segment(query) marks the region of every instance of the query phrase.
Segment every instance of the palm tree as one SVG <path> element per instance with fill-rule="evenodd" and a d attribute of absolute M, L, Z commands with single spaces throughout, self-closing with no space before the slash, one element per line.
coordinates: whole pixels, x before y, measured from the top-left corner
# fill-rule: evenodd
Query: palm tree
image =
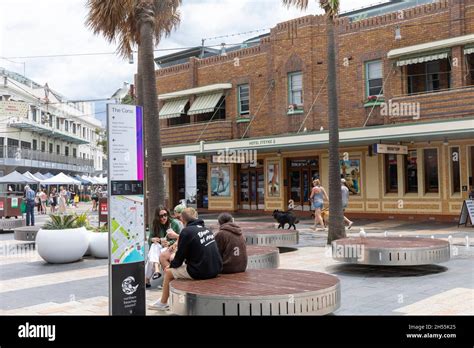
<path fill-rule="evenodd" d="M 133 53 L 133 47 L 138 46 L 138 63 L 137 90 L 139 94 L 139 102 L 143 102 L 144 112 L 145 145 L 146 151 L 146 175 L 145 186 L 148 191 L 147 217 L 152 217 L 155 208 L 164 204 L 164 186 L 160 129 L 158 114 L 158 102 L 154 60 L 154 48 L 160 41 L 163 35 L 169 36 L 172 31 L 179 25 L 180 19 L 179 8 L 182 0 L 115 0 L 111 1 L 97 0 L 87 0 L 89 12 L 86 24 L 95 34 L 101 34 L 110 42 L 118 43 L 117 53 L 124 58 L 130 57 Z"/>
<path fill-rule="evenodd" d="M 329 146 L 329 188 L 330 212 L 328 238 L 327 243 L 330 244 L 334 240 L 346 237 L 343 217 L 340 175 L 340 170 L 338 112 L 337 79 L 334 28 L 336 19 L 339 11 L 339 0 L 320 0 L 319 3 L 321 8 L 325 11 L 326 21 L 327 47 L 327 62 L 328 84 L 327 88 L 328 96 Z M 286 6 L 294 5 L 302 9 L 306 9 L 308 5 L 309 0 L 282 0 Z"/>

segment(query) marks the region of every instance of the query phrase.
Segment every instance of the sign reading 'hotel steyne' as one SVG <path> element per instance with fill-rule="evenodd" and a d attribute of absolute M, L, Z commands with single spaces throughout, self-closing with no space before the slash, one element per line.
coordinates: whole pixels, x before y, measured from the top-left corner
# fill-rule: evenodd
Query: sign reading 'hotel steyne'
<path fill-rule="evenodd" d="M 145 253 L 144 198 L 144 157 L 143 134 L 143 116 L 141 107 L 127 105 L 109 104 L 107 111 L 107 124 L 109 163 L 109 205 L 108 209 L 110 284 L 110 315 L 145 315 L 145 285 L 144 281 Z"/>

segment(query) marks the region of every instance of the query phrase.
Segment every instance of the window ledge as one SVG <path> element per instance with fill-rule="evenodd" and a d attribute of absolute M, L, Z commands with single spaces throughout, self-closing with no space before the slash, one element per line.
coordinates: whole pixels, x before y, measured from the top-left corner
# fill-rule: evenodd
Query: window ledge
<path fill-rule="evenodd" d="M 386 102 L 385 101 L 383 98 L 378 99 L 380 100 L 368 101 L 364 103 L 364 107 L 368 107 L 379 106 Z"/>
<path fill-rule="evenodd" d="M 236 123 L 246 123 L 250 122 L 250 117 L 239 117 L 236 119 Z"/>
<path fill-rule="evenodd" d="M 304 110 L 294 110 L 296 111 L 288 112 L 287 111 L 287 115 L 291 116 L 292 115 L 299 114 L 303 114 L 304 112 Z"/>

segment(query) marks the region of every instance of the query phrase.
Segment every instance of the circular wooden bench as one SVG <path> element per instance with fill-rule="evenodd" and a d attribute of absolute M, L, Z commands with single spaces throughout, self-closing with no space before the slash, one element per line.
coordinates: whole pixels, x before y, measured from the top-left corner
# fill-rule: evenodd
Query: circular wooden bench
<path fill-rule="evenodd" d="M 207 280 L 175 280 L 170 283 L 170 306 L 173 313 L 180 315 L 207 315 L 230 316 L 257 316 L 266 315 L 270 316 L 289 315 L 325 315 L 333 312 L 340 307 L 341 296 L 339 279 L 333 275 L 309 271 L 278 269 L 261 269 L 259 270 L 251 270 L 241 273 L 220 275 L 216 278 Z"/>
<path fill-rule="evenodd" d="M 20 241 L 35 241 L 37 232 L 38 232 L 41 227 L 36 225 L 34 226 L 27 226 L 19 227 L 14 229 L 14 239 Z"/>
<path fill-rule="evenodd" d="M 241 221 L 235 221 L 236 224 L 243 229 L 249 228 L 252 229 L 276 229 L 278 224 L 267 222 L 261 222 Z M 216 233 L 219 229 L 219 225 L 217 224 L 213 224 L 209 225 L 209 227 L 212 231 Z"/>
<path fill-rule="evenodd" d="M 255 269 L 278 268 L 279 266 L 279 249 L 276 247 L 268 246 L 264 246 L 248 245 L 247 250 L 248 262 L 247 269 Z"/>
<path fill-rule="evenodd" d="M 371 265 L 396 266 L 403 266 L 424 265 L 445 262 L 450 259 L 450 246 L 448 242 L 443 240 L 426 238 L 404 237 L 354 237 L 336 240 L 332 242 L 332 257 L 336 260 L 348 263 Z"/>
<path fill-rule="evenodd" d="M 259 229 L 243 228 L 242 231 L 246 239 L 246 243 L 249 245 L 276 246 L 286 246 L 298 244 L 299 238 L 299 234 L 298 230 L 267 229 Z"/>
<path fill-rule="evenodd" d="M 2 219 L 4 218 L 0 219 L 0 231 L 11 231 L 15 229 L 26 225 L 26 220 L 24 219 L 12 219 L 14 218 L 8 219 Z"/>

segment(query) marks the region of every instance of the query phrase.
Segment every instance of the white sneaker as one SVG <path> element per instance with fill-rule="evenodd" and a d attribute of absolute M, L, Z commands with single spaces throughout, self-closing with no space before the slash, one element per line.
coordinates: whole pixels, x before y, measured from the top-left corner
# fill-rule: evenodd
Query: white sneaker
<path fill-rule="evenodd" d="M 169 310 L 169 305 L 166 303 L 161 303 L 161 302 L 159 299 L 158 301 L 148 306 L 149 309 L 165 311 Z"/>

